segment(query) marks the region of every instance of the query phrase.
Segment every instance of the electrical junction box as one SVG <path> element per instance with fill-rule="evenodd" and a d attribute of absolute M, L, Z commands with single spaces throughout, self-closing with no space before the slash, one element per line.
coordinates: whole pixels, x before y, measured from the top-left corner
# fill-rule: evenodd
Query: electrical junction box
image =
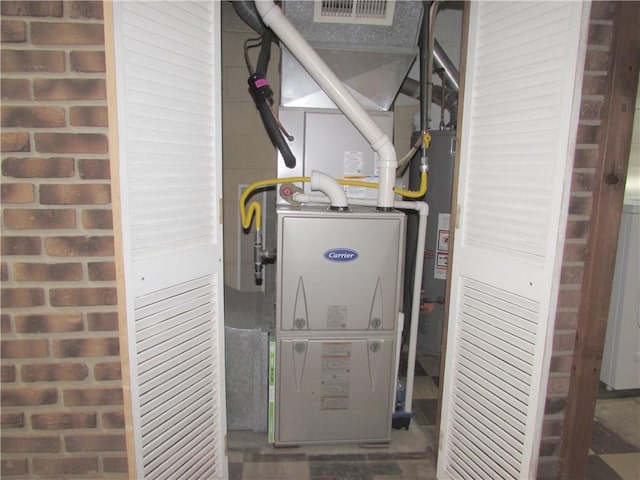
<path fill-rule="evenodd" d="M 281 178 L 300 176 L 310 176 L 314 169 L 338 179 L 348 178 L 377 183 L 379 172 L 377 155 L 366 140 L 351 123 L 344 114 L 334 109 L 320 109 L 279 107 L 279 118 L 284 127 L 295 139 L 288 144 L 297 161 L 296 167 L 290 169 L 285 165 L 280 153 L 278 153 L 277 176 Z M 377 112 L 368 112 L 373 120 L 389 138 L 393 140 L 393 112 L 381 111 Z M 377 199 L 377 189 L 348 186 L 345 189 L 348 197 L 360 199 Z M 311 192 L 309 184 L 299 185 L 307 193 Z M 286 204 L 285 200 L 278 196 L 278 204 Z"/>
<path fill-rule="evenodd" d="M 349 212 L 333 212 L 324 206 L 303 208 L 283 207 L 278 208 L 278 241 L 276 331 L 275 441 L 278 445 L 296 444 L 351 442 L 367 443 L 388 442 L 390 437 L 397 367 L 396 359 L 405 223 L 405 215 L 400 212 L 379 213 L 374 208 L 354 207 Z"/>

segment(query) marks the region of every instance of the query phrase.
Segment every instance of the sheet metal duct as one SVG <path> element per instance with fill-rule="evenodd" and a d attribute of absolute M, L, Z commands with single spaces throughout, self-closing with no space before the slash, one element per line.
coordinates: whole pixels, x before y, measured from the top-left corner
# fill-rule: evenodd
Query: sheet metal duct
<path fill-rule="evenodd" d="M 363 107 L 368 110 L 389 110 L 418 53 L 417 43 L 422 12 L 422 2 L 384 1 L 390 24 L 385 26 L 377 16 L 370 19 L 359 17 L 332 18 L 330 22 L 318 16 L 317 8 L 332 2 L 286 1 L 283 8 L 286 17 L 305 38 Z M 336 108 L 334 104 L 292 55 L 283 46 L 282 53 L 281 105 L 289 107 Z M 359 3 L 366 4 L 368 0 L 357 0 L 350 3 L 357 9 Z"/>

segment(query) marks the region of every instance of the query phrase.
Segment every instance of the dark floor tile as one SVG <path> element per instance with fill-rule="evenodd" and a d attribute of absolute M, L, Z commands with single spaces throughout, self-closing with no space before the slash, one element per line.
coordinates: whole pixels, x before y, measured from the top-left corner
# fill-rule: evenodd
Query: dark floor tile
<path fill-rule="evenodd" d="M 640 452 L 640 449 L 626 441 L 603 423 L 596 419 L 593 422 L 591 449 L 597 454 L 608 454 L 631 453 L 635 453 Z"/>
<path fill-rule="evenodd" d="M 242 480 L 243 467 L 243 463 L 229 463 L 229 480 Z"/>
<path fill-rule="evenodd" d="M 303 462 L 307 461 L 307 455 L 304 453 L 262 453 L 247 451 L 244 455 L 244 462 L 249 463 L 262 463 L 285 462 Z"/>
<path fill-rule="evenodd" d="M 367 460 L 367 456 L 364 454 L 318 454 L 314 455 L 308 455 L 308 460 L 311 462 L 361 462 Z"/>
<path fill-rule="evenodd" d="M 404 460 L 423 460 L 427 458 L 433 458 L 433 452 L 429 447 L 429 450 L 420 452 L 383 452 L 369 453 L 367 458 L 371 461 L 389 461 L 393 460 L 397 461 Z"/>
<path fill-rule="evenodd" d="M 608 390 L 606 386 L 603 382 L 599 382 L 599 386 L 598 399 L 608 399 L 625 398 L 640 397 L 640 389 L 614 390 Z"/>
<path fill-rule="evenodd" d="M 414 409 L 414 414 L 420 414 L 424 417 L 425 421 L 424 425 L 435 425 L 436 423 L 437 399 L 414 399 L 412 404 Z M 417 423 L 421 424 L 420 422 Z"/>
<path fill-rule="evenodd" d="M 402 474 L 402 470 L 397 462 L 310 462 L 310 476 L 312 480 L 336 479 L 337 480 L 372 480 L 375 476 L 394 475 L 398 475 Z"/>
<path fill-rule="evenodd" d="M 585 480 L 623 480 L 614 470 L 599 457 L 594 455 L 588 456 L 588 462 L 587 471 L 585 476 Z"/>

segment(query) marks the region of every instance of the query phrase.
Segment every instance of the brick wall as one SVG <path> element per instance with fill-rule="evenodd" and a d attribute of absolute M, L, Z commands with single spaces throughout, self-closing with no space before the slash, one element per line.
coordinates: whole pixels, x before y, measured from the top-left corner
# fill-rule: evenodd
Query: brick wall
<path fill-rule="evenodd" d="M 558 474 L 562 429 L 569 386 L 584 271 L 587 242 L 593 203 L 593 192 L 596 186 L 595 175 L 597 165 L 603 161 L 603 153 L 598 143 L 598 130 L 602 124 L 602 116 L 610 64 L 612 57 L 610 49 L 613 41 L 613 21 L 615 10 L 615 2 L 593 2 L 591 10 L 587 53 L 583 83 L 579 123 L 570 197 L 569 211 L 558 305 L 555 327 L 552 360 L 540 451 L 539 478 L 556 478 Z"/>
<path fill-rule="evenodd" d="M 118 335 L 108 146 L 102 2 L 88 1 L 5 1 L 1 2 L 2 80 L 1 148 L 2 152 L 2 368 L 2 405 L 1 476 L 124 477 L 127 472 Z"/>

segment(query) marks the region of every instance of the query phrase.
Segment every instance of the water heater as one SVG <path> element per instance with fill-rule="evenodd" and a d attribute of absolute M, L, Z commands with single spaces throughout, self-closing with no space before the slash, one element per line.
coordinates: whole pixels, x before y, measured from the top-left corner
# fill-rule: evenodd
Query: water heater
<path fill-rule="evenodd" d="M 389 441 L 397 369 L 396 358 L 405 224 L 405 215 L 400 212 L 380 213 L 373 208 L 355 207 L 343 212 L 330 211 L 327 207 L 283 207 L 278 208 L 278 245 L 276 323 L 275 424 L 275 445 L 348 442 L 372 443 Z"/>

